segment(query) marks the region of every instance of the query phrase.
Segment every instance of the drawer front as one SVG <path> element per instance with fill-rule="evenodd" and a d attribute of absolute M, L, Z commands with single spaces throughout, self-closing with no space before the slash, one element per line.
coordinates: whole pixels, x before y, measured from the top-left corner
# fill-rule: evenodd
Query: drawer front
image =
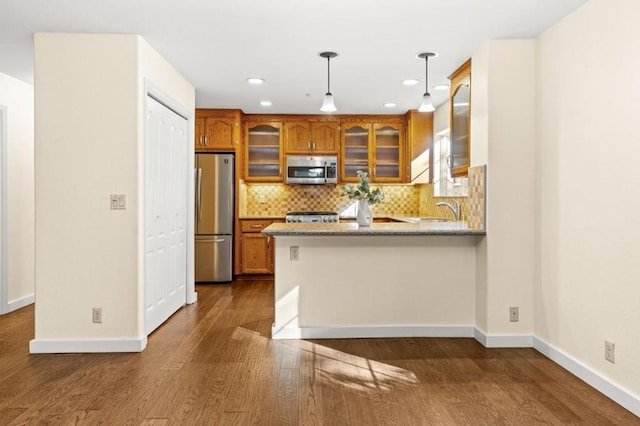
<path fill-rule="evenodd" d="M 274 222 L 272 220 L 241 220 L 241 232 L 261 232 L 265 228 Z"/>

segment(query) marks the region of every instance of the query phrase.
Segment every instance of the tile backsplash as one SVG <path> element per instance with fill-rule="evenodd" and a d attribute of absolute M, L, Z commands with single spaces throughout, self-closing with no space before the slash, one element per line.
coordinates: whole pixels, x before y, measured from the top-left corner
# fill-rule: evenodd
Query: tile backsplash
<path fill-rule="evenodd" d="M 474 167 L 469 168 L 469 195 L 468 199 L 469 203 L 469 215 L 468 224 L 469 228 L 477 230 L 485 230 L 486 222 L 486 165 Z"/>
<path fill-rule="evenodd" d="M 295 185 L 273 184 L 249 184 L 241 182 L 239 190 L 240 196 L 240 217 L 258 217 L 262 216 L 275 217 L 283 216 L 289 211 L 334 211 L 341 212 L 353 202 L 346 197 L 340 197 L 340 191 L 341 185 Z M 381 185 L 386 199 L 381 203 L 375 205 L 373 211 L 375 216 L 426 216 L 451 217 L 451 213 L 446 207 L 434 207 L 438 201 L 447 201 L 452 198 L 434 198 L 432 184 L 406 185 Z M 457 198 L 461 203 L 463 216 L 467 217 L 467 205 L 466 198 Z"/>

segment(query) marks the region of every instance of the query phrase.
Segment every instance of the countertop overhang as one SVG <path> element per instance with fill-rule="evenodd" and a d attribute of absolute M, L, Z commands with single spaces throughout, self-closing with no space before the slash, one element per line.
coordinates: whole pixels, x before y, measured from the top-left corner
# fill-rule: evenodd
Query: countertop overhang
<path fill-rule="evenodd" d="M 350 235 L 357 236 L 422 236 L 427 235 L 450 236 L 485 236 L 487 231 L 470 229 L 465 222 L 435 222 L 399 223 L 374 223 L 366 227 L 360 226 L 356 223 L 274 223 L 263 230 L 262 234 L 277 236 L 346 236 Z"/>

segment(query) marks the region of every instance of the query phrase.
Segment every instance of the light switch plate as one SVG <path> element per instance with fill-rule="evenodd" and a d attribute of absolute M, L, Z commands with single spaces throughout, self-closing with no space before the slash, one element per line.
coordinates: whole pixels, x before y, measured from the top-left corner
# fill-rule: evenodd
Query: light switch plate
<path fill-rule="evenodd" d="M 124 194 L 111 194 L 110 197 L 110 204 L 111 210 L 126 210 L 126 195 Z"/>

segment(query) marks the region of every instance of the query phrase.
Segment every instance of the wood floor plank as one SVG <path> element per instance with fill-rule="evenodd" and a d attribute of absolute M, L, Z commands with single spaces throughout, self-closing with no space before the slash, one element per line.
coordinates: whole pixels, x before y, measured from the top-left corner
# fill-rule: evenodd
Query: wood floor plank
<path fill-rule="evenodd" d="M 28 341 L 33 338 L 33 306 L 0 317 L 0 424 L 104 425 L 295 425 L 512 425 L 517 424 L 640 425 L 639 419 L 532 349 L 487 349 L 473 339 L 416 338 L 396 339 L 292 340 L 273 341 L 269 338 L 273 321 L 273 282 L 269 280 L 247 280 L 225 285 L 197 285 L 198 302 L 180 310 L 149 337 L 147 349 L 141 353 L 119 354 L 28 355 Z"/>

